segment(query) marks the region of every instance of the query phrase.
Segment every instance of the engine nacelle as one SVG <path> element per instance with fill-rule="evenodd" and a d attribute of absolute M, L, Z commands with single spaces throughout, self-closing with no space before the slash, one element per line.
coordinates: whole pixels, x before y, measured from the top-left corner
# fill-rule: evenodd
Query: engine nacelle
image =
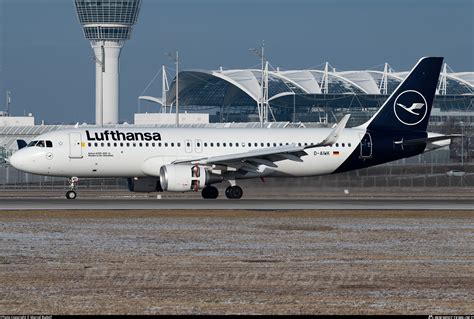
<path fill-rule="evenodd" d="M 165 165 L 160 168 L 160 182 L 161 186 L 164 191 L 177 191 L 181 192 L 188 191 L 194 191 L 196 192 L 201 189 L 210 184 L 219 182 L 223 180 L 221 176 L 213 174 L 206 170 L 205 167 L 200 167 L 196 165 Z"/>
<path fill-rule="evenodd" d="M 129 178 L 127 179 L 128 185 L 128 189 L 133 192 L 162 192 L 163 190 L 161 186 L 160 185 L 160 181 L 158 178 L 146 177 L 144 178 L 137 178 L 139 179 Z"/>

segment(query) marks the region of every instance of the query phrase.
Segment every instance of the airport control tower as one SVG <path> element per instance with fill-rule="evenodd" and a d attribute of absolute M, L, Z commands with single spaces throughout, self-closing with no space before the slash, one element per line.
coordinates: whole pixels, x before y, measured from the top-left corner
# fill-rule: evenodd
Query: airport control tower
<path fill-rule="evenodd" d="M 95 54 L 96 68 L 96 123 L 97 125 L 118 123 L 119 107 L 119 61 L 120 53 L 125 41 L 130 38 L 132 26 L 136 23 L 141 3 L 141 0 L 75 0 L 75 5 L 80 23 L 83 27 L 84 35 L 90 42 Z"/>

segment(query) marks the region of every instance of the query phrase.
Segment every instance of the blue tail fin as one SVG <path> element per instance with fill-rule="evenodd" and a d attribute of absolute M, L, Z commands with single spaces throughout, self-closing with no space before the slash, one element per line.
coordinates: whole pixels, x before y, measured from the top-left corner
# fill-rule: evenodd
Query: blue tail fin
<path fill-rule="evenodd" d="M 392 130 L 401 131 L 405 130 L 416 131 L 426 131 L 432 107 L 434 97 L 443 60 L 443 57 L 426 57 L 420 59 L 405 79 L 395 90 L 385 102 L 379 110 L 369 121 L 362 125 L 369 130 Z"/>

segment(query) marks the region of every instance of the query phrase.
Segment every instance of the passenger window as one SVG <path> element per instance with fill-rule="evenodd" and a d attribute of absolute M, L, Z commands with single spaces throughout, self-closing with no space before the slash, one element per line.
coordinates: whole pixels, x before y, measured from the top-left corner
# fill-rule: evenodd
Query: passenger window
<path fill-rule="evenodd" d="M 138 144 L 140 146 L 138 147 L 142 147 L 143 144 L 141 142 Z"/>
<path fill-rule="evenodd" d="M 155 148 L 155 143 L 154 142 L 151 144 L 153 148 L 154 146 Z"/>
<path fill-rule="evenodd" d="M 149 147 L 149 143 L 145 143 L 145 146 L 148 147 Z"/>
<path fill-rule="evenodd" d="M 50 148 L 54 147 L 53 146 L 51 141 L 46 141 L 46 147 Z"/>
<path fill-rule="evenodd" d="M 171 147 L 174 147 L 174 142 L 172 142 L 171 145 Z M 199 147 L 199 142 L 198 145 Z"/>
<path fill-rule="evenodd" d="M 223 143 L 223 147 L 226 147 L 226 143 Z"/>
<path fill-rule="evenodd" d="M 216 146 L 219 147 L 220 145 L 219 141 L 217 144 L 216 142 Z"/>
<path fill-rule="evenodd" d="M 123 143 L 120 143 L 120 147 L 123 147 Z"/>
<path fill-rule="evenodd" d="M 348 143 L 348 147 L 351 147 L 351 143 Z"/>
<path fill-rule="evenodd" d="M 270 147 L 272 145 L 269 143 L 267 143 L 267 147 Z"/>
<path fill-rule="evenodd" d="M 181 145 L 178 141 L 177 146 L 178 147 L 182 146 Z"/>
<path fill-rule="evenodd" d="M 128 147 L 130 147 L 130 143 L 127 142 L 126 145 Z"/>
<path fill-rule="evenodd" d="M 341 143 L 343 144 L 340 146 L 345 147 L 345 143 Z"/>
<path fill-rule="evenodd" d="M 168 143 L 167 142 L 163 144 L 165 145 L 163 146 L 168 147 Z"/>
<path fill-rule="evenodd" d="M 159 141 L 158 146 L 161 147 L 162 145 L 161 141 L 160 143 Z"/>
<path fill-rule="evenodd" d="M 207 147 L 207 142 L 204 142 L 204 147 Z"/>
<path fill-rule="evenodd" d="M 251 147 L 251 143 L 248 143 L 248 146 Z"/>
<path fill-rule="evenodd" d="M 94 143 L 94 146 L 97 147 L 98 145 L 98 143 Z"/>
<path fill-rule="evenodd" d="M 89 141 L 88 146 L 89 147 L 93 146 L 92 145 Z"/>
<path fill-rule="evenodd" d="M 136 143 L 132 143 L 132 146 L 135 147 L 136 147 Z"/>
<path fill-rule="evenodd" d="M 229 143 L 229 147 L 232 147 L 234 145 L 231 143 Z"/>
<path fill-rule="evenodd" d="M 196 143 L 197 147 L 200 147 L 202 145 L 198 142 Z M 173 143 L 171 143 L 171 146 L 173 146 Z"/>
<path fill-rule="evenodd" d="M 258 143 L 254 143 L 254 146 L 257 147 L 258 147 Z"/>
<path fill-rule="evenodd" d="M 339 145 L 340 144 L 336 143 L 336 147 L 339 147 Z"/>
<path fill-rule="evenodd" d="M 110 147 L 111 145 L 110 141 L 108 144 L 107 142 L 107 146 Z"/>
<path fill-rule="evenodd" d="M 211 141 L 210 146 L 213 147 L 214 145 L 213 141 L 212 143 Z"/>
<path fill-rule="evenodd" d="M 189 142 L 187 142 L 186 146 L 189 147 L 191 146 Z"/>

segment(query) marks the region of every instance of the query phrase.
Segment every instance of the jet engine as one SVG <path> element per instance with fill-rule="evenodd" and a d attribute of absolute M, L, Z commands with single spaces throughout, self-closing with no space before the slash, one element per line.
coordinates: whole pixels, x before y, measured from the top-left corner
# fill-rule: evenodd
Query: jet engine
<path fill-rule="evenodd" d="M 210 184 L 220 182 L 224 179 L 220 175 L 213 174 L 205 169 L 206 168 L 195 165 L 165 165 L 160 168 L 160 184 L 164 191 L 177 191 L 181 192 L 188 191 L 192 191 L 196 192 L 201 189 Z"/>
<path fill-rule="evenodd" d="M 146 177 L 144 178 L 129 178 L 127 179 L 128 185 L 128 189 L 133 192 L 162 192 L 163 190 L 161 186 L 160 185 L 160 180 L 157 178 Z"/>

